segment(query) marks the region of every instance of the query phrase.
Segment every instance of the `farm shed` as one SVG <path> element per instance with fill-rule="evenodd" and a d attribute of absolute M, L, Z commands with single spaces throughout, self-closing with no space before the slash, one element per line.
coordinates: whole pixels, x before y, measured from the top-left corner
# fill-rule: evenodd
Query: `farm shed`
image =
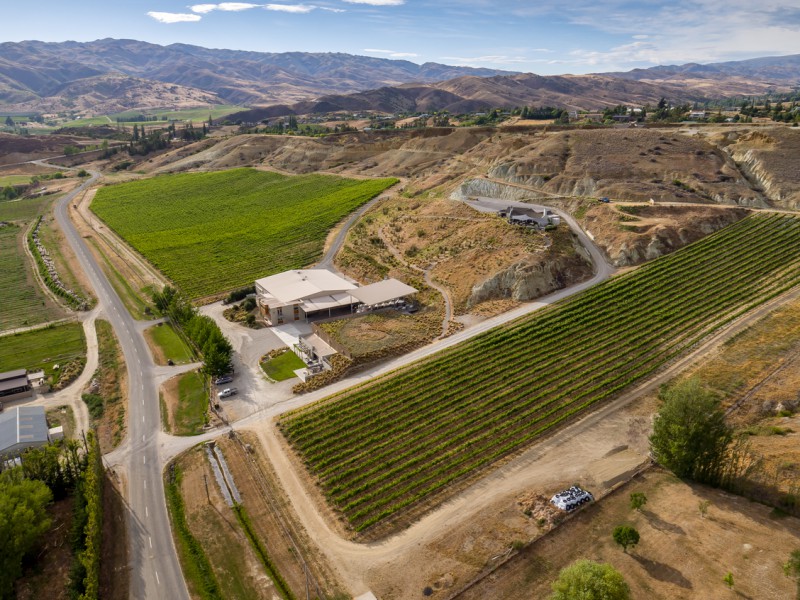
<path fill-rule="evenodd" d="M 24 369 L 0 373 L 0 401 L 4 401 L 28 398 L 33 396 L 34 392 L 26 370 Z"/>
<path fill-rule="evenodd" d="M 46 445 L 50 441 L 48 428 L 46 420 L 44 406 L 23 406 L 12 408 L 0 414 L 0 458 L 8 459 L 20 456 L 25 449 Z"/>

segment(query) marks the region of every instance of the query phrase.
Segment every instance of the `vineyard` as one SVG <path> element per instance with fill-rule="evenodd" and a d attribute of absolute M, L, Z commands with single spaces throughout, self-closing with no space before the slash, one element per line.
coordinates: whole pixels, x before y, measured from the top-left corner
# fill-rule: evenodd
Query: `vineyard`
<path fill-rule="evenodd" d="M 441 494 L 444 488 L 525 447 L 550 430 L 583 414 L 656 371 L 708 335 L 757 306 L 800 283 L 800 219 L 784 215 L 752 216 L 684 249 L 508 325 L 499 327 L 370 383 L 340 393 L 321 402 L 285 415 L 278 425 L 316 477 L 326 497 L 359 532 Z"/>
<path fill-rule="evenodd" d="M 353 210 L 395 183 L 396 179 L 354 180 L 334 176 L 314 175 L 292 177 L 248 169 L 237 169 L 223 172 L 168 175 L 106 187 L 99 190 L 92 205 L 92 210 L 178 286 L 188 297 L 197 298 L 252 283 L 255 279 L 278 272 L 308 265 L 320 257 L 326 235 L 332 227 Z"/>
<path fill-rule="evenodd" d="M 24 234 L 23 228 L 12 225 L 0 226 L 0 283 L 4 291 L 4 298 L 0 306 L 0 331 L 37 324 L 63 316 L 63 312 L 42 292 L 34 277 L 20 239 Z"/>

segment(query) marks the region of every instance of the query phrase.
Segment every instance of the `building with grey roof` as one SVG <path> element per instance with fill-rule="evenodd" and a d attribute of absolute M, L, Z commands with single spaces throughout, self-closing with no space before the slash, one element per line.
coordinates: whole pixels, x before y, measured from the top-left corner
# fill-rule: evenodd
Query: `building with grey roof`
<path fill-rule="evenodd" d="M 5 401 L 33 397 L 34 391 L 25 369 L 19 369 L 13 371 L 0 373 L 0 402 Z"/>
<path fill-rule="evenodd" d="M 43 446 L 50 442 L 44 407 L 40 406 L 22 406 L 13 408 L 0 413 L 0 458 L 5 460 L 19 456 L 28 448 Z"/>

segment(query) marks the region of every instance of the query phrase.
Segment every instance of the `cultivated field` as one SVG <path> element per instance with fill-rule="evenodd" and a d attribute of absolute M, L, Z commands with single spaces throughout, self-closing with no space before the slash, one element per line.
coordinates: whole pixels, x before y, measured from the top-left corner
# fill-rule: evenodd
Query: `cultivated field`
<path fill-rule="evenodd" d="M 46 327 L 38 330 L 0 337 L 0 372 L 23 368 L 30 370 L 43 369 L 48 376 L 53 375 L 56 380 L 60 374 L 52 370 L 53 364 L 59 364 L 62 378 L 68 363 L 84 360 L 86 352 L 86 343 L 81 323 L 70 323 L 62 325 Z"/>
<path fill-rule="evenodd" d="M 753 216 L 674 254 L 653 261 L 633 273 L 610 280 L 566 302 L 491 331 L 367 385 L 335 395 L 321 403 L 284 416 L 279 427 L 318 479 L 327 498 L 359 532 L 423 503 L 429 504 L 445 487 L 469 477 L 482 468 L 525 447 L 555 427 L 582 414 L 649 375 L 709 334 L 761 303 L 800 283 L 800 219 L 782 215 Z"/>
<path fill-rule="evenodd" d="M 292 268 L 308 265 L 320 256 L 327 231 L 354 209 L 396 182 L 392 179 L 358 181 L 338 177 L 315 175 L 292 177 L 246 169 L 237 169 L 223 172 L 169 175 L 99 189 L 92 206 L 93 210 L 110 226 L 192 298 L 202 297 L 250 283 L 257 278 Z"/>
<path fill-rule="evenodd" d="M 25 255 L 20 238 L 24 238 L 24 233 L 20 227 L 11 225 L 0 228 L 0 283 L 4 290 L 4 298 L 0 306 L 0 331 L 41 323 L 64 315 L 41 290 L 29 268 L 29 260 Z"/>

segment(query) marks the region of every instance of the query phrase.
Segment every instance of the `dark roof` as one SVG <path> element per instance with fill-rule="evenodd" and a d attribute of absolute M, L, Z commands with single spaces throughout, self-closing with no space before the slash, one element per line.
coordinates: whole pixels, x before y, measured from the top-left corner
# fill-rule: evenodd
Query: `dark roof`
<path fill-rule="evenodd" d="M 25 374 L 28 372 L 24 369 L 19 369 L 11 371 L 0 373 L 0 382 L 1 382 L 7 379 L 12 379 L 27 375 Z"/>
<path fill-rule="evenodd" d="M 18 444 L 25 443 L 45 443 L 49 441 L 48 435 L 49 431 L 46 420 L 44 406 L 22 406 L 9 409 L 0 414 L 0 453 Z"/>
<path fill-rule="evenodd" d="M 12 378 L 0 379 L 0 392 L 17 388 L 23 388 L 29 386 L 29 381 L 26 373 L 23 369 L 22 374 L 23 375 Z"/>

